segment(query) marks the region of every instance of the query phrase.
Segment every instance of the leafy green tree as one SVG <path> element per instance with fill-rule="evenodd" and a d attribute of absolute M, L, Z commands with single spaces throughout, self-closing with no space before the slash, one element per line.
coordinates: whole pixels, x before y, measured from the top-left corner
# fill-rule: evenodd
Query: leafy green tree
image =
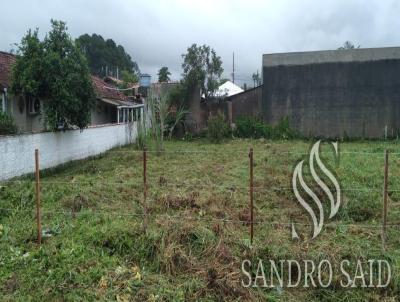
<path fill-rule="evenodd" d="M 161 68 L 158 73 L 158 82 L 168 82 L 170 81 L 170 77 L 169 77 L 171 74 L 167 66 L 166 68 L 165 66 Z"/>
<path fill-rule="evenodd" d="M 344 50 L 357 49 L 355 48 L 359 49 L 360 47 L 360 46 L 359 44 L 356 48 L 355 45 L 350 41 L 346 41 L 343 45 L 343 46 L 338 48 L 338 50 Z"/>
<path fill-rule="evenodd" d="M 66 24 L 61 21 L 51 20 L 52 29 L 41 42 L 38 36 L 38 30 L 33 31 L 29 30 L 18 47 L 17 59 L 13 69 L 11 83 L 11 91 L 16 94 L 21 94 L 33 98 L 37 98 L 43 101 L 44 119 L 46 126 L 52 130 L 65 129 L 76 126 L 83 130 L 90 123 L 90 111 L 95 101 L 95 95 L 86 58 L 76 46 L 67 32 Z"/>
<path fill-rule="evenodd" d="M 126 70 L 123 70 L 121 73 L 121 77 L 123 82 L 131 84 L 133 83 L 137 83 L 139 81 L 139 77 L 137 75 Z"/>
<path fill-rule="evenodd" d="M 92 35 L 84 34 L 75 40 L 86 57 L 88 61 L 91 72 L 99 76 L 106 76 L 108 75 L 117 76 L 117 67 L 118 69 L 118 74 L 124 70 L 132 74 L 139 75 L 139 69 L 137 64 L 125 50 L 123 46 L 117 44 L 111 39 L 105 40 L 101 35 L 93 34 Z"/>
<path fill-rule="evenodd" d="M 189 91 L 198 85 L 200 88 L 206 99 L 212 96 L 218 88 L 223 71 L 221 58 L 216 54 L 215 50 L 206 45 L 199 46 L 194 44 L 187 49 L 187 53 L 182 55 L 184 61 L 182 65 L 183 71 L 183 83 Z"/>
<path fill-rule="evenodd" d="M 167 97 L 170 104 L 175 106 L 178 107 L 187 107 L 185 102 L 188 95 L 186 88 L 182 83 L 178 84 L 172 87 L 172 88 L 169 92 Z"/>
<path fill-rule="evenodd" d="M 139 77 L 136 74 L 128 72 L 129 71 L 124 70 L 121 72 L 122 84 L 118 85 L 120 89 L 126 89 L 131 87 L 133 83 L 137 83 L 139 81 Z M 132 96 L 132 90 L 123 90 L 124 94 L 128 96 Z"/>

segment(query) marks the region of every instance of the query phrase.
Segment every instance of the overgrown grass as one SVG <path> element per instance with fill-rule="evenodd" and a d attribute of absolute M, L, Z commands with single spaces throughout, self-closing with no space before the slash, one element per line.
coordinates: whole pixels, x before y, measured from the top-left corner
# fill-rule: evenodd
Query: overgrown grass
<path fill-rule="evenodd" d="M 306 214 L 296 201 L 290 188 L 293 168 L 301 159 L 307 159 L 312 142 L 302 141 L 246 140 L 230 140 L 221 144 L 211 144 L 204 140 L 165 142 L 165 152 L 159 156 L 150 151 L 148 155 L 148 225 L 143 225 L 142 153 L 131 146 L 114 149 L 99 157 L 72 163 L 59 168 L 42 172 L 42 216 L 43 228 L 49 235 L 40 249 L 36 244 L 34 184 L 31 175 L 0 184 L 0 223 L 3 227 L 0 243 L 0 300 L 67 301 L 101 300 L 138 301 L 398 301 L 400 280 L 397 274 L 400 258 L 399 229 L 392 226 L 388 230 L 388 247 L 386 253 L 381 250 L 380 227 L 382 212 L 383 152 L 385 148 L 400 153 L 398 142 L 349 142 L 340 144 L 341 157 L 337 163 L 328 144 L 322 144 L 321 157 L 335 173 L 340 181 L 343 190 L 343 206 L 315 240 L 309 240 L 310 228 L 304 227 L 297 230 L 303 240 L 292 241 L 288 222 L 309 222 Z M 384 289 L 342 289 L 336 281 L 328 289 L 248 289 L 241 286 L 241 260 L 260 259 L 331 259 L 335 264 L 344 259 L 388 259 L 396 272 L 389 287 Z M 249 248 L 249 227 L 242 220 L 246 220 L 248 201 L 248 151 L 251 145 L 254 149 L 255 168 L 255 218 L 266 223 L 255 225 L 255 243 Z M 399 224 L 400 176 L 400 154 L 391 154 L 390 159 L 389 224 Z M 373 152 L 374 154 L 350 153 L 346 152 Z"/>

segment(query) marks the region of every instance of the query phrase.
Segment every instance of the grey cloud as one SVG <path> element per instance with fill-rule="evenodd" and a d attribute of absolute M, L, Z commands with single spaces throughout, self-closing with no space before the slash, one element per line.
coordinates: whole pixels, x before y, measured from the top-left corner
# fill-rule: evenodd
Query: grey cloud
<path fill-rule="evenodd" d="M 345 40 L 351 40 L 363 47 L 395 46 L 399 44 L 398 30 L 400 26 L 400 4 L 395 0 L 372 0 L 368 1 L 354 0 L 317 0 L 293 1 L 285 0 L 249 1 L 227 0 L 214 1 L 210 0 L 196 1 L 181 0 L 165 1 L 137 1 L 119 0 L 115 1 L 95 0 L 82 1 L 76 0 L 67 1 L 53 0 L 34 1 L 22 0 L 10 2 L 3 6 L 0 21 L 0 50 L 9 50 L 11 44 L 19 41 L 28 28 L 39 27 L 43 35 L 49 28 L 50 18 L 66 20 L 73 38 L 85 33 L 97 33 L 107 38 L 111 38 L 124 47 L 138 63 L 142 71 L 156 76 L 157 70 L 162 66 L 168 66 L 171 70 L 173 79 L 179 79 L 181 71 L 182 53 L 193 43 L 211 45 L 223 59 L 225 72 L 224 77 L 230 77 L 232 66 L 232 53 L 234 50 L 238 82 L 251 82 L 251 74 L 257 70 L 261 71 L 261 55 L 265 53 L 327 49 L 334 49 L 342 45 Z"/>

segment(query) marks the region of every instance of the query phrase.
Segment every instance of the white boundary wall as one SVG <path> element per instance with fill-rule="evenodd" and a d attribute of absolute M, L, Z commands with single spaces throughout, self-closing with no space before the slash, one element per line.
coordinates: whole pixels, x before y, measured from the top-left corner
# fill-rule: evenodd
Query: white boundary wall
<path fill-rule="evenodd" d="M 71 130 L 64 132 L 48 132 L 10 136 L 0 136 L 0 180 L 4 180 L 25 174 L 34 172 L 35 167 L 34 154 L 36 148 L 39 149 L 40 163 L 40 169 L 55 167 L 61 164 L 74 160 L 82 159 L 102 153 L 114 147 L 128 144 L 135 141 L 137 134 L 137 127 L 136 122 L 129 124 L 108 125 L 91 127 L 82 131 L 78 130 Z"/>

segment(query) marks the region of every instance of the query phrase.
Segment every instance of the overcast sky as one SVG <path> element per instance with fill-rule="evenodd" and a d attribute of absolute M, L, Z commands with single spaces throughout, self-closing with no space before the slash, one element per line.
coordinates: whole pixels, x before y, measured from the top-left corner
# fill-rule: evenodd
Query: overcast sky
<path fill-rule="evenodd" d="M 85 33 L 99 33 L 105 38 L 112 38 L 116 43 L 121 44 L 138 64 L 142 72 L 151 73 L 154 81 L 158 69 L 162 66 L 168 66 L 172 73 L 172 79 L 180 79 L 182 61 L 181 54 L 193 43 L 211 45 L 223 59 L 224 77 L 231 77 L 232 67 L 232 53 L 235 52 L 236 79 L 241 83 L 245 82 L 252 83 L 251 74 L 261 69 L 262 53 L 268 53 L 312 50 L 335 49 L 342 45 L 344 41 L 349 40 L 362 47 L 400 46 L 400 0 L 259 0 L 204 0 L 200 1 L 180 0 L 157 1 L 147 0 L 140 1 L 118 0 L 109 1 L 101 0 L 40 0 L 13 0 L 1 5 L 0 30 L 0 50 L 10 51 L 13 43 L 19 42 L 28 28 L 38 27 L 42 35 L 49 30 L 51 18 L 66 21 L 73 38 Z"/>

